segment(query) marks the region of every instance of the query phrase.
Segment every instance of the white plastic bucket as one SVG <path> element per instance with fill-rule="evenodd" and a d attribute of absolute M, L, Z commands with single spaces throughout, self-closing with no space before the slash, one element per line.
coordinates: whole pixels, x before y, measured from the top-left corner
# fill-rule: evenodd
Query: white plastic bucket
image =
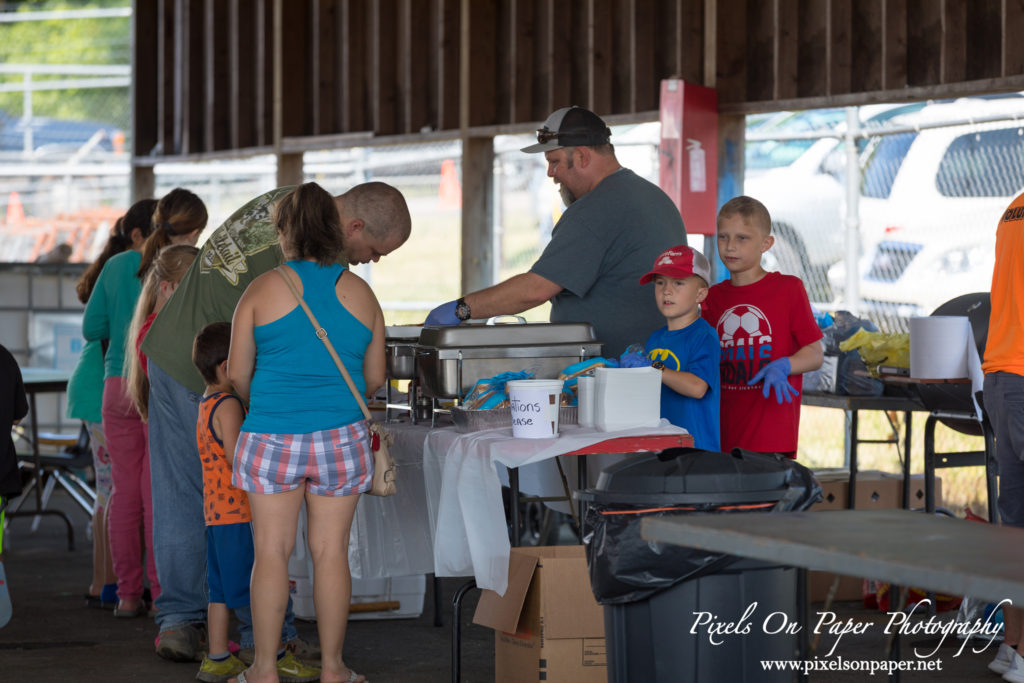
<path fill-rule="evenodd" d="M 514 380 L 507 383 L 512 419 L 513 436 L 517 438 L 551 438 L 557 436 L 561 393 L 563 386 L 563 380 L 539 379 L 531 380 Z"/>

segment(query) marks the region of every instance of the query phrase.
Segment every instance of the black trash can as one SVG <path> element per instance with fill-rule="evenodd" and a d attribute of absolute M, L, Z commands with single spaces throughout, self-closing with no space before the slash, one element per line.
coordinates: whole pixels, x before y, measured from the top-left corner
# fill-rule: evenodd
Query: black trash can
<path fill-rule="evenodd" d="M 589 504 L 584 525 L 589 573 L 596 600 L 603 605 L 609 683 L 754 682 L 793 681 L 794 671 L 766 671 L 761 661 L 797 659 L 799 633 L 783 627 L 789 623 L 804 626 L 796 613 L 796 569 L 690 548 L 645 541 L 640 534 L 640 523 L 645 517 L 685 514 L 737 514 L 805 509 L 821 498 L 821 488 L 808 469 L 780 455 L 767 455 L 738 450 L 728 453 L 676 448 L 653 454 L 638 454 L 603 471 L 595 487 L 577 494 Z"/>

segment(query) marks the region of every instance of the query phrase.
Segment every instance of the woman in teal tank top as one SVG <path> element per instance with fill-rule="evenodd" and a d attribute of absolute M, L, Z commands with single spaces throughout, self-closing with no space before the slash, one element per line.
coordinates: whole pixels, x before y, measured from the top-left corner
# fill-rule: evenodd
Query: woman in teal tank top
<path fill-rule="evenodd" d="M 309 545 L 319 549 L 313 554 L 315 581 L 328 588 L 317 593 L 332 597 L 315 602 L 322 657 L 321 681 L 366 680 L 346 669 L 342 655 L 351 591 L 348 552 L 349 533 L 359 494 L 371 488 L 373 465 L 367 427 L 356 402 L 310 322 L 279 273 L 270 271 L 253 280 L 239 301 L 234 314 L 228 372 L 237 393 L 251 404 L 235 453 L 234 483 L 248 492 L 253 518 L 255 557 L 251 586 L 256 656 L 249 670 L 254 681 L 274 671 L 288 592 L 287 560 L 292 550 L 301 502 L 307 503 Z M 385 382 L 384 322 L 379 303 L 367 283 L 337 262 L 342 252 L 342 235 L 336 200 L 316 183 L 306 183 L 283 197 L 275 208 L 275 221 L 287 264 L 282 272 L 292 280 L 325 330 L 358 388 L 370 396 Z"/>

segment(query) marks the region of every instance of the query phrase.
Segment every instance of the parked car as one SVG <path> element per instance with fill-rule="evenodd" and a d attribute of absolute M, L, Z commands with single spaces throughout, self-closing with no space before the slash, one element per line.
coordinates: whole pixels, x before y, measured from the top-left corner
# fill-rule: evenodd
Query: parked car
<path fill-rule="evenodd" d="M 825 301 L 830 299 L 826 277 L 826 269 L 845 255 L 845 238 L 844 231 L 846 160 L 844 139 L 846 109 L 829 109 L 817 121 L 828 125 L 816 129 L 829 136 L 814 140 L 789 141 L 788 146 L 798 142 L 804 145 L 803 151 L 790 163 L 760 173 L 756 167 L 745 175 L 745 194 L 763 201 L 772 216 L 775 245 L 765 256 L 764 264 L 766 268 L 800 276 L 805 281 L 815 300 Z M 861 130 L 870 131 L 883 125 L 891 118 L 923 108 L 923 103 L 870 105 L 858 108 Z M 752 130 L 759 136 L 770 133 L 766 123 Z M 858 149 L 865 149 L 870 138 L 858 138 Z M 777 132 L 787 132 L 783 126 Z"/>
<path fill-rule="evenodd" d="M 928 106 L 916 114 L 893 121 L 922 126 L 948 121 L 960 123 L 885 137 L 870 151 L 865 168 L 861 203 L 862 227 L 869 247 L 859 262 L 862 311 L 902 329 L 906 317 L 930 314 L 937 306 L 961 294 L 989 290 L 994 254 L 995 227 L 1003 210 L 1024 187 L 1024 109 L 1024 97 L 989 100 L 973 98 Z M 846 266 L 837 265 L 828 272 L 832 289 L 843 299 Z"/>

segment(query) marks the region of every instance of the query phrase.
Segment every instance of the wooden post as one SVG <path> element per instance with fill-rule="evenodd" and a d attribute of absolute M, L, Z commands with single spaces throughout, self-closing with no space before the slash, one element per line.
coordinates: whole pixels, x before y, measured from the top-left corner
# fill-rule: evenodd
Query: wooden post
<path fill-rule="evenodd" d="M 461 292 L 471 292 L 492 285 L 493 253 L 491 247 L 491 238 L 493 227 L 493 172 L 494 158 L 493 137 L 466 137 L 462 140 L 462 183 L 463 199 L 462 203 Z"/>

